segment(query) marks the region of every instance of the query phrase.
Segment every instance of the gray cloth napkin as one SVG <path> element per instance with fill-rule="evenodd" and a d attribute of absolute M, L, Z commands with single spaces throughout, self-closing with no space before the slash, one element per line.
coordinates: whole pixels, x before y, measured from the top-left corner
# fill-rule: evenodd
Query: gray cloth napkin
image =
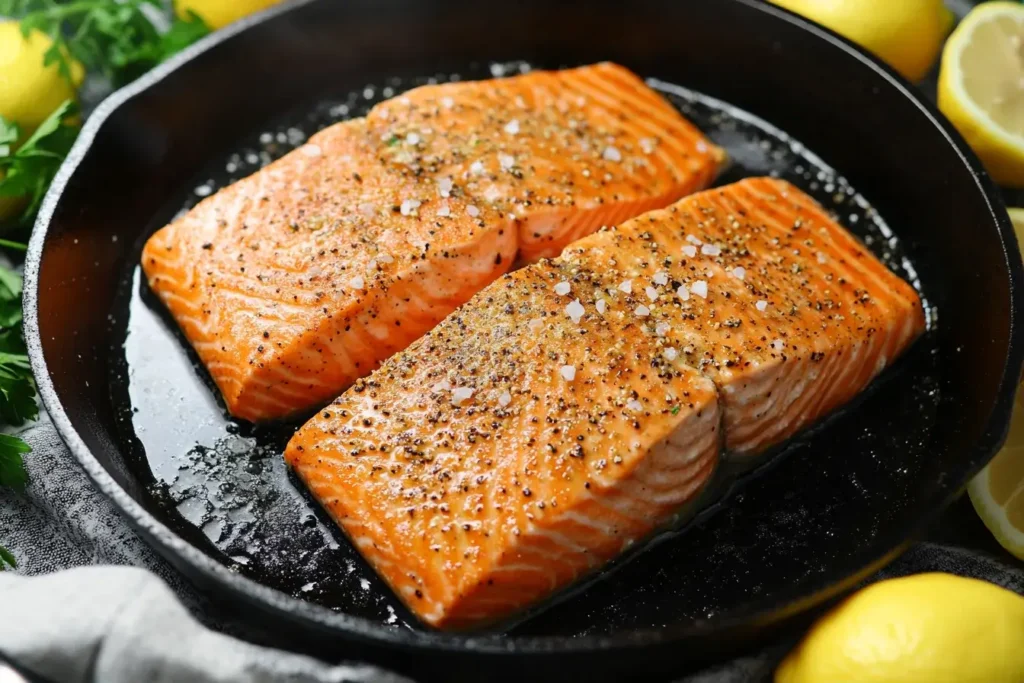
<path fill-rule="evenodd" d="M 0 646 L 8 657 L 26 670 L 55 681 L 129 683 L 145 681 L 232 683 L 238 681 L 288 681 L 318 683 L 400 683 L 407 680 L 368 666 L 350 665 L 330 666 L 307 657 L 252 645 L 199 625 L 166 584 L 150 572 L 136 567 L 95 566 L 76 568 L 33 578 L 0 574 L 0 603 L 8 617 L 0 621 Z"/>
<path fill-rule="evenodd" d="M 195 683 L 238 681 L 354 682 L 389 683 L 406 680 L 377 668 L 357 665 L 332 666 L 307 657 L 246 643 L 233 635 L 244 634 L 245 626 L 221 614 L 148 547 L 84 474 L 45 417 L 21 435 L 34 449 L 26 458 L 31 483 L 23 494 L 0 490 L 0 541 L 18 557 L 19 570 L 0 575 L 0 654 L 25 670 L 57 682 L 102 681 L 187 681 Z M 1024 571 L 966 551 L 933 544 L 919 544 L 876 578 L 926 571 L 944 571 L 983 578 L 1024 594 Z M 793 643 L 782 642 L 761 652 L 703 671 L 678 683 L 752 683 L 770 680 L 775 664 Z"/>

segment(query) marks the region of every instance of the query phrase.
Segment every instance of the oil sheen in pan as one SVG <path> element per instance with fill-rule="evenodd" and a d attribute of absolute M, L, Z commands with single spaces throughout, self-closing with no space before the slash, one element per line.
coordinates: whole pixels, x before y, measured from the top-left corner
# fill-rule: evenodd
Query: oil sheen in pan
<path fill-rule="evenodd" d="M 123 344 L 113 350 L 111 397 L 119 418 L 120 437 L 141 479 L 150 481 L 151 509 L 185 538 L 236 571 L 296 597 L 399 628 L 418 628 L 416 622 L 285 468 L 280 453 L 298 424 L 255 426 L 228 418 L 209 378 L 161 305 L 148 291 L 133 258 L 113 313 Z M 831 514 L 843 514 L 827 490 L 871 498 L 871 480 L 914 477 L 921 448 L 906 448 L 903 461 L 881 460 L 873 455 L 884 444 L 917 442 L 923 437 L 901 425 L 897 416 L 911 410 L 932 421 L 940 397 L 931 370 L 935 357 L 930 332 L 859 401 L 857 411 L 871 411 L 873 425 L 886 424 L 885 433 L 869 431 L 846 410 L 790 444 L 762 467 L 793 471 L 783 476 L 795 486 L 786 496 L 806 498 L 791 511 L 775 513 L 758 504 L 757 471 L 741 478 L 683 528 L 667 532 L 601 578 L 514 628 L 512 634 L 589 633 L 652 627 L 687 616 L 702 619 L 821 571 L 810 553 L 788 553 L 799 534 L 828 534 Z M 714 99 L 668 83 L 650 82 L 730 155 L 731 164 L 718 181 L 723 184 L 756 174 L 783 177 L 814 195 L 900 275 L 918 286 L 917 276 L 899 241 L 870 205 L 842 177 L 789 136 L 756 117 Z M 302 143 L 310 134 L 339 120 L 363 115 L 374 103 L 420 84 L 456 78 L 441 77 L 396 79 L 313 104 L 266 126 L 211 162 L 150 227 L 149 233 L 214 191 L 252 173 Z M 465 79 L 528 70 L 523 63 L 467 69 Z M 798 488 L 809 468 L 838 487 L 805 491 Z M 830 444 L 856 442 L 865 456 L 854 461 L 834 455 Z M 743 540 L 775 551 L 755 559 L 746 555 Z M 865 518 L 861 536 L 870 538 L 886 521 Z M 900 374 L 901 392 L 877 390 Z"/>

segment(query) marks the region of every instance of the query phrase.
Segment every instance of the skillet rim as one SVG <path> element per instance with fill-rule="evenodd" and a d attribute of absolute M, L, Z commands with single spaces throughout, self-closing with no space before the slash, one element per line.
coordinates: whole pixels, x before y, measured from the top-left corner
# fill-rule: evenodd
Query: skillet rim
<path fill-rule="evenodd" d="M 108 96 L 90 115 L 44 199 L 30 239 L 25 261 L 23 297 L 25 339 L 40 397 L 61 438 L 95 484 L 160 555 L 186 563 L 190 572 L 275 616 L 303 622 L 305 627 L 382 646 L 500 655 L 592 652 L 598 650 L 642 647 L 707 637 L 734 635 L 805 613 L 848 591 L 901 554 L 966 487 L 966 482 L 941 489 L 931 498 L 932 509 L 907 526 L 879 538 L 870 550 L 850 558 L 860 568 L 800 589 L 800 585 L 768 598 L 749 602 L 746 609 L 667 628 L 638 630 L 607 636 L 517 636 L 511 640 L 497 636 L 389 629 L 370 619 L 353 616 L 294 598 L 236 573 L 183 539 L 151 514 L 110 476 L 75 430 L 49 375 L 38 326 L 39 274 L 47 234 L 63 192 L 86 156 L 100 130 L 117 109 L 198 57 L 244 31 L 317 0 L 292 0 L 245 18 L 210 35 Z M 1017 241 L 998 189 L 959 134 L 932 105 L 891 68 L 846 39 L 791 12 L 757 0 L 729 0 L 748 9 L 789 24 L 856 59 L 873 74 L 879 86 L 894 87 L 936 127 L 970 173 L 983 196 L 1000 239 L 1010 283 L 1010 324 L 1009 341 L 996 399 L 979 442 L 966 452 L 972 456 L 971 476 L 981 469 L 1004 441 L 1024 356 L 1024 340 L 1018 328 L 1024 309 L 1024 300 L 1019 292 L 1024 283 L 1024 266 L 1016 253 Z"/>

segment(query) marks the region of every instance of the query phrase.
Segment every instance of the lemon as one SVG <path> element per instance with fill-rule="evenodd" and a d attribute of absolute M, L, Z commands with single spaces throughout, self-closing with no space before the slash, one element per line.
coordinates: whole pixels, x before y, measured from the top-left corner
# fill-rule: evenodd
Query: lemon
<path fill-rule="evenodd" d="M 199 15 L 211 29 L 219 29 L 243 17 L 279 3 L 282 0 L 175 0 L 175 7 L 178 15 L 186 19 L 190 10 Z"/>
<path fill-rule="evenodd" d="M 938 107 L 960 132 L 998 183 L 1016 187 L 1024 187 L 1024 48 L 1024 5 L 1008 2 L 990 2 L 980 5 L 968 14 L 951 36 L 943 51 L 938 90 Z"/>
<path fill-rule="evenodd" d="M 983 470 L 968 485 L 968 494 L 975 509 L 985 524 L 1002 546 L 1019 558 L 1024 559 L 1024 384 L 1017 390 L 1007 438 L 1002 448 Z M 1009 212 L 1020 245 L 1024 247 L 1024 208 L 1010 208 Z"/>
<path fill-rule="evenodd" d="M 776 670 L 775 683 L 1019 683 L 1024 680 L 1024 597 L 984 581 L 940 573 L 927 573 L 878 582 L 856 593 L 818 621 Z"/>
<path fill-rule="evenodd" d="M 955 18 L 944 6 L 942 0 L 772 0 L 773 3 L 808 18 L 829 28 L 876 55 L 911 81 L 922 80 L 938 56 L 943 41 Z"/>
<path fill-rule="evenodd" d="M 52 45 L 52 40 L 41 31 L 34 30 L 24 39 L 16 22 L 4 21 L 0 23 L 0 115 L 18 124 L 24 139 L 62 103 L 75 96 L 75 90 L 84 77 L 84 70 L 81 64 L 72 62 L 72 84 L 60 75 L 57 64 L 44 67 L 44 54 Z"/>

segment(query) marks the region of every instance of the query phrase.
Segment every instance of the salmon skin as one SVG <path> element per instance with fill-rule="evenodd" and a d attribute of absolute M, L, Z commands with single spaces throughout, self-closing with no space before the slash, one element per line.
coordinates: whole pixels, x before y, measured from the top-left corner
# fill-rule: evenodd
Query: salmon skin
<path fill-rule="evenodd" d="M 366 118 L 340 123 L 322 131 L 293 153 L 208 198 L 148 239 L 141 261 L 150 287 L 166 305 L 216 383 L 231 414 L 252 421 L 282 418 L 320 406 L 418 337 L 519 260 L 526 262 L 558 254 L 568 242 L 709 185 L 725 156 L 670 105 L 625 68 L 606 63 L 558 72 L 536 72 L 506 79 L 425 86 L 375 106 Z"/>
<path fill-rule="evenodd" d="M 761 177 L 703 192 L 578 241 L 557 257 L 505 275 L 319 413 L 291 439 L 284 458 L 384 580 L 424 623 L 443 629 L 464 629 L 507 619 L 598 568 L 647 535 L 705 489 L 722 457 L 750 458 L 778 444 L 851 398 L 924 330 L 920 298 L 801 191 L 784 182 Z"/>

